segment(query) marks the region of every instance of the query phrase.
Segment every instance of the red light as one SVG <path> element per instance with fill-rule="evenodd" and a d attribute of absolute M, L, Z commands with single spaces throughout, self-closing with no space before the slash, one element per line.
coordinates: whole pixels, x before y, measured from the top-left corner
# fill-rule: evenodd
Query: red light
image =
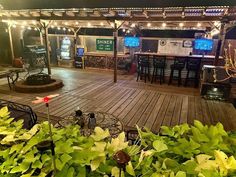
<path fill-rule="evenodd" d="M 50 99 L 49 97 L 44 97 L 43 100 L 45 103 L 48 103 Z"/>

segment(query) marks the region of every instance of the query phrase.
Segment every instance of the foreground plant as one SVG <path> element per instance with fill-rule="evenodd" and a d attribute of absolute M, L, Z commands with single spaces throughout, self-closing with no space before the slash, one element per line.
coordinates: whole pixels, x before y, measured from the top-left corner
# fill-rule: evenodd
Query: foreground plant
<path fill-rule="evenodd" d="M 138 127 L 139 137 L 134 145 L 129 145 L 125 140 L 125 134 L 121 133 L 117 138 L 111 138 L 108 130 L 104 130 L 98 127 L 95 128 L 94 134 L 89 137 L 85 137 L 80 134 L 79 126 L 75 125 L 60 129 L 52 128 L 53 140 L 55 145 L 56 163 L 57 172 L 53 176 L 60 177 L 106 177 L 110 176 L 119 177 L 129 177 L 133 176 L 146 177 L 183 177 L 188 176 L 195 177 L 211 177 L 232 176 L 236 176 L 236 162 L 235 158 L 236 146 L 236 134 L 225 132 L 222 125 L 219 123 L 215 126 L 207 126 L 196 120 L 193 127 L 186 124 L 176 126 L 172 128 L 168 127 L 162 127 L 161 133 L 157 135 L 148 130 L 142 132 Z M 0 168 L 1 176 L 7 177 L 15 176 L 28 177 L 35 176 L 44 177 L 48 175 L 53 171 L 52 158 L 50 150 L 41 151 L 36 147 L 41 141 L 50 140 L 48 122 L 35 125 L 31 130 L 26 130 L 22 129 L 22 125 L 23 121 L 13 122 L 13 118 L 10 118 L 7 108 L 2 108 L 0 112 Z M 120 164 L 117 162 L 125 162 Z"/>

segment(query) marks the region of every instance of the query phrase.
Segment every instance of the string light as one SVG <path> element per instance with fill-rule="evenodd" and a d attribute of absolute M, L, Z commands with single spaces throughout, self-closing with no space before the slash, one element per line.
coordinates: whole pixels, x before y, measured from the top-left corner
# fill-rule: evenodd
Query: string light
<path fill-rule="evenodd" d="M 136 26 L 135 23 L 132 23 L 131 26 L 133 28 Z"/>
<path fill-rule="evenodd" d="M 100 24 L 102 27 L 104 25 L 102 21 Z"/>
<path fill-rule="evenodd" d="M 33 20 L 32 22 L 35 26 L 36 25 L 36 21 Z"/>
<path fill-rule="evenodd" d="M 76 25 L 78 25 L 79 24 L 76 20 Z"/>
<path fill-rule="evenodd" d="M 151 25 L 151 23 L 149 23 L 148 22 L 147 27 L 150 27 Z"/>
<path fill-rule="evenodd" d="M 25 21 L 24 20 L 23 25 L 27 25 L 27 22 Z"/>
<path fill-rule="evenodd" d="M 54 25 L 57 26 L 57 22 L 54 22 Z"/>
<path fill-rule="evenodd" d="M 185 25 L 183 23 L 179 23 L 179 26 L 182 27 Z"/>
<path fill-rule="evenodd" d="M 91 25 L 92 24 L 88 23 L 87 26 L 90 27 Z"/>
<path fill-rule="evenodd" d="M 198 22 L 197 27 L 201 27 L 201 25 L 203 24 L 199 23 Z"/>
<path fill-rule="evenodd" d="M 61 30 L 61 28 L 59 27 L 56 28 L 59 30 Z"/>
<path fill-rule="evenodd" d="M 54 27 L 52 24 L 51 26 L 52 30 Z"/>
<path fill-rule="evenodd" d="M 24 29 L 26 27 L 22 25 L 21 28 Z"/>
<path fill-rule="evenodd" d="M 162 23 L 162 27 L 166 27 L 166 23 Z"/>
<path fill-rule="evenodd" d="M 16 25 L 14 24 L 11 26 L 14 28 L 16 28 Z"/>
<path fill-rule="evenodd" d="M 63 30 L 66 31 L 66 28 L 64 26 Z"/>
<path fill-rule="evenodd" d="M 121 30 L 124 32 L 127 30 L 125 29 Z"/>
<path fill-rule="evenodd" d="M 38 30 L 35 26 L 34 30 L 37 31 Z"/>
<path fill-rule="evenodd" d="M 26 29 L 30 30 L 33 28 L 29 27 Z"/>
<path fill-rule="evenodd" d="M 71 29 L 68 29 L 69 32 L 71 32 Z"/>

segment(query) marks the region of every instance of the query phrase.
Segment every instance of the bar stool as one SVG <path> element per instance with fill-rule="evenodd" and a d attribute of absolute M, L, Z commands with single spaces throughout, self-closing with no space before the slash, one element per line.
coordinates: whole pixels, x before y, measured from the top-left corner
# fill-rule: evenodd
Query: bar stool
<path fill-rule="evenodd" d="M 154 79 L 156 82 L 156 78 L 159 78 L 160 79 L 160 83 L 161 85 L 163 81 L 164 84 L 165 80 L 165 73 L 166 61 L 166 57 L 164 56 L 159 56 L 161 57 L 155 56 L 153 56 L 153 73 L 151 83 L 153 83 Z M 158 73 L 159 70 L 159 75 Z"/>
<path fill-rule="evenodd" d="M 187 69 L 187 73 L 185 81 L 185 86 L 187 86 L 188 82 L 188 81 L 193 80 L 195 85 L 195 87 L 197 87 L 199 83 L 199 75 L 200 71 L 201 59 L 191 58 L 193 59 L 188 59 L 186 69 Z M 194 74 L 194 77 L 191 77 L 189 76 L 191 72 L 192 73 Z"/>
<path fill-rule="evenodd" d="M 169 83 L 167 84 L 171 84 L 173 79 L 177 79 L 178 81 L 178 86 L 182 85 L 181 84 L 181 79 L 182 79 L 181 77 L 182 71 L 185 67 L 186 59 L 184 58 L 176 57 L 174 61 L 174 62 L 175 63 L 170 66 L 171 70 L 170 78 L 169 79 Z M 178 76 L 174 76 L 174 72 L 176 71 L 178 72 Z"/>
<path fill-rule="evenodd" d="M 149 61 L 149 57 L 147 56 L 139 56 L 138 59 L 137 75 L 137 80 L 138 82 L 139 77 L 141 81 L 143 76 L 146 84 L 146 79 L 147 77 L 150 82 L 150 72 Z"/>

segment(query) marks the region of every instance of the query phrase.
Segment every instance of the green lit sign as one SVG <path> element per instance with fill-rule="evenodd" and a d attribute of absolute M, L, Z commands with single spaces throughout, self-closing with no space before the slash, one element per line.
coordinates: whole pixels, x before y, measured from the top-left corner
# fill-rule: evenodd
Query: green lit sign
<path fill-rule="evenodd" d="M 96 50 L 99 51 L 113 51 L 114 45 L 114 40 L 112 39 L 96 39 Z"/>

